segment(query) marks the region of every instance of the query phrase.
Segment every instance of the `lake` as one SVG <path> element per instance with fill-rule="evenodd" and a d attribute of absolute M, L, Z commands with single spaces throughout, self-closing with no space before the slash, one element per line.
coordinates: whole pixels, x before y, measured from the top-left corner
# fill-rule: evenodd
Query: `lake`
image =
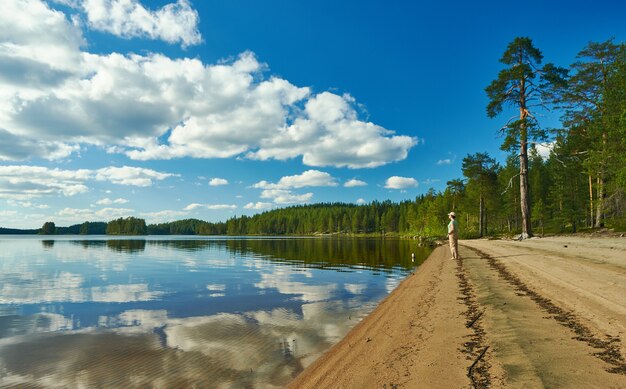
<path fill-rule="evenodd" d="M 268 388 L 283 386 L 341 338 L 366 315 L 416 266 L 428 256 L 430 249 L 418 246 L 415 241 L 394 239 L 249 237 L 169 237 L 113 238 L 105 236 L 0 236 L 0 386 L 59 387 L 161 387 Z M 416 253 L 416 261 L 412 262 L 410 253 Z"/>

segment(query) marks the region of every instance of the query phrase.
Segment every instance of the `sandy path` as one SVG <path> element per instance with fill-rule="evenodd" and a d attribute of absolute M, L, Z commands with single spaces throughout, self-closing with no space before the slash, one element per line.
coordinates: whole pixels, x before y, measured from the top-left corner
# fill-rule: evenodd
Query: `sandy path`
<path fill-rule="evenodd" d="M 478 302 L 484 313 L 481 320 L 485 333 L 485 343 L 490 346 L 488 361 L 491 366 L 490 371 L 493 387 L 523 388 L 626 388 L 626 375 L 608 373 L 613 366 L 593 355 L 601 350 L 593 347 L 588 342 L 575 339 L 577 335 L 575 331 L 554 318 L 555 313 L 550 313 L 543 302 L 546 297 L 545 290 L 540 290 L 535 296 L 533 288 L 524 289 L 511 282 L 489 263 L 487 259 L 467 249 L 463 250 L 465 266 L 477 297 Z M 518 268 L 508 263 L 501 269 L 511 276 L 516 276 Z M 498 257 L 492 257 L 492 263 L 502 265 Z M 486 245 L 481 247 L 488 253 L 490 246 Z M 605 338 L 599 335 L 600 340 Z"/>
<path fill-rule="evenodd" d="M 481 240 L 465 241 L 464 245 L 478 249 L 491 255 L 504 265 L 532 289 L 554 302 L 558 306 L 572 312 L 587 326 L 599 334 L 620 337 L 621 354 L 626 356 L 626 238 L 605 238 L 555 237 L 521 241 L 491 241 Z"/>
<path fill-rule="evenodd" d="M 365 319 L 360 323 L 339 343 L 310 366 L 290 384 L 289 388 L 458 388 L 469 387 L 470 382 L 466 375 L 466 368 L 470 363 L 460 349 L 471 331 L 465 328 L 464 305 L 458 298 L 460 294 L 455 271 L 456 263 L 449 259 L 449 252 L 441 246 L 417 270 L 414 275 L 408 277 Z"/>
<path fill-rule="evenodd" d="M 560 237 L 528 240 L 522 242 L 477 240 L 461 242 L 461 262 L 450 261 L 448 248 L 440 247 L 409 277 L 338 344 L 308 368 L 290 384 L 289 388 L 463 388 L 472 386 L 466 370 L 477 359 L 472 378 L 478 383 L 475 387 L 547 388 L 626 388 L 626 331 L 626 238 L 608 238 Z"/>

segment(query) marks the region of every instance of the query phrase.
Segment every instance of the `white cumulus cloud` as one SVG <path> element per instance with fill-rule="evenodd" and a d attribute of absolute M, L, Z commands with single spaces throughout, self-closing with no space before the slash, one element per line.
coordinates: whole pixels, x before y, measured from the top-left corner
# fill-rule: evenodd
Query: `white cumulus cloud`
<path fill-rule="evenodd" d="M 330 174 L 316 170 L 308 170 L 299 175 L 285 176 L 280 179 L 277 183 L 271 183 L 264 180 L 253 185 L 253 188 L 270 189 L 287 189 L 309 187 L 336 186 L 338 185 L 335 179 Z"/>
<path fill-rule="evenodd" d="M 404 189 L 418 186 L 418 181 L 413 178 L 408 177 L 392 176 L 386 180 L 385 188 L 392 189 Z"/>
<path fill-rule="evenodd" d="M 29 201 L 17 201 L 12 199 L 8 199 L 10 200 L 7 200 L 7 204 L 11 206 L 17 207 L 17 206 L 25 208 L 43 209 L 47 209 L 50 208 L 49 205 L 45 204 L 36 204 Z"/>
<path fill-rule="evenodd" d="M 162 180 L 176 175 L 159 172 L 151 169 L 131 167 L 108 167 L 95 170 L 86 169 L 70 170 L 54 169 L 38 166 L 17 165 L 19 166 L 0 166 L 0 198 L 4 197 L 16 200 L 21 200 L 48 195 L 59 194 L 65 196 L 72 196 L 90 191 L 87 185 L 88 181 L 104 181 L 121 185 L 140 186 L 144 187 L 152 185 L 155 180 Z"/>
<path fill-rule="evenodd" d="M 417 138 L 406 136 L 394 135 L 394 132 L 372 123 L 359 120 L 354 104 L 354 99 L 348 95 L 341 96 L 328 92 L 324 92 L 310 98 L 305 105 L 304 115 L 298 117 L 289 125 L 279 130 L 278 135 L 260 142 L 260 149 L 246 154 L 250 157 L 263 160 L 272 158 L 283 160 L 301 155 L 303 163 L 310 166 L 329 166 L 355 168 L 373 168 L 395 161 L 405 159 L 410 148 L 417 144 Z"/>
<path fill-rule="evenodd" d="M 217 186 L 228 185 L 228 180 L 221 178 L 213 178 L 209 181 L 209 185 L 212 186 Z"/>
<path fill-rule="evenodd" d="M 40 0 L 12 0 L 4 3 L 0 18 L 0 125 L 0 160 L 23 160 L 35 157 L 62 160 L 81 150 L 83 145 L 96 145 L 111 153 L 121 153 L 138 160 L 184 158 L 223 158 L 244 157 L 262 160 L 302 158 L 304 165 L 358 168 L 371 168 L 404 159 L 418 140 L 360 119 L 356 102 L 351 96 L 325 92 L 313 94 L 308 87 L 299 87 L 280 77 L 266 76 L 268 67 L 258 61 L 253 53 L 245 52 L 233 59 L 207 65 L 197 58 L 171 58 L 161 54 L 90 53 L 81 28 L 86 27 Z M 189 44 L 196 42 L 194 36 L 179 31 L 168 35 L 162 25 L 172 30 L 198 25 L 188 1 L 180 0 L 154 11 L 148 10 L 136 0 L 61 0 L 85 12 L 88 27 L 98 28 L 124 36 L 145 36 Z"/>
<path fill-rule="evenodd" d="M 212 210 L 236 209 L 237 207 L 236 205 L 224 204 L 207 204 L 193 203 L 188 205 L 182 210 L 186 211 L 190 211 L 203 208 L 205 209 Z"/>
<path fill-rule="evenodd" d="M 129 200 L 121 198 L 114 199 L 114 200 L 108 198 L 104 198 L 95 202 L 98 205 L 103 205 L 120 204 L 124 204 L 129 202 Z"/>
<path fill-rule="evenodd" d="M 363 181 L 355 179 L 350 179 L 344 183 L 344 187 L 354 187 L 367 186 L 367 183 Z"/>
<path fill-rule="evenodd" d="M 149 212 L 144 212 L 140 213 L 141 217 L 145 218 L 147 223 L 150 224 L 169 222 L 175 220 L 179 218 L 187 215 L 187 212 L 183 211 L 171 210 L 161 210 L 163 211 Z"/>
<path fill-rule="evenodd" d="M 168 4 L 156 10 L 147 9 L 138 0 L 54 0 L 55 2 L 67 5 L 80 10 L 86 15 L 88 26 L 92 29 L 109 33 L 124 38 L 138 38 L 159 39 L 169 43 L 181 43 L 183 47 L 199 44 L 202 39 L 198 27 L 199 17 L 197 11 L 193 9 L 187 0 L 179 0 L 175 3 Z"/>
<path fill-rule="evenodd" d="M 263 210 L 273 208 L 275 205 L 272 203 L 263 202 L 259 202 L 253 203 L 255 202 L 250 202 L 244 206 L 244 210 L 245 209 Z"/>
<path fill-rule="evenodd" d="M 301 204 L 310 202 L 313 197 L 313 193 L 295 194 L 291 190 L 277 189 L 266 189 L 261 192 L 260 197 L 266 199 L 272 199 L 274 203 L 283 205 L 286 204 Z"/>
<path fill-rule="evenodd" d="M 328 173 L 315 170 L 308 170 L 299 175 L 285 176 L 280 179 L 277 183 L 274 183 L 263 180 L 253 185 L 252 188 L 263 189 L 259 197 L 265 199 L 271 199 L 276 204 L 282 205 L 291 204 L 301 204 L 310 202 L 313 197 L 313 193 L 296 194 L 291 190 L 307 187 L 333 187 L 338 186 L 337 180 Z"/>
<path fill-rule="evenodd" d="M 173 174 L 160 172 L 150 169 L 125 166 L 121 167 L 112 167 L 102 168 L 95 171 L 95 178 L 99 181 L 109 181 L 115 184 L 127 185 L 144 187 L 151 186 L 154 180 L 162 180 L 169 177 L 176 176 Z"/>
<path fill-rule="evenodd" d="M 64 208 L 57 213 L 58 218 L 59 221 L 67 223 L 79 223 L 85 221 L 108 221 L 116 218 L 132 216 L 135 211 L 133 209 L 123 208 L 115 208 L 107 207 L 99 210 L 72 208 Z"/>

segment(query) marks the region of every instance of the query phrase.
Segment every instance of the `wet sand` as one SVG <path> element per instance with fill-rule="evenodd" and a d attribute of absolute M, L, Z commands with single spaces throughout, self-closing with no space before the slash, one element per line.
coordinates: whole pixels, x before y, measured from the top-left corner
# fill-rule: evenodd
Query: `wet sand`
<path fill-rule="evenodd" d="M 461 261 L 450 260 L 447 247 L 439 247 L 413 274 L 409 276 L 367 317 L 340 342 L 305 370 L 290 384 L 288 388 L 456 388 L 473 387 L 542 388 L 626 388 L 626 238 L 594 238 L 575 236 L 512 241 L 476 240 L 461 242 Z"/>

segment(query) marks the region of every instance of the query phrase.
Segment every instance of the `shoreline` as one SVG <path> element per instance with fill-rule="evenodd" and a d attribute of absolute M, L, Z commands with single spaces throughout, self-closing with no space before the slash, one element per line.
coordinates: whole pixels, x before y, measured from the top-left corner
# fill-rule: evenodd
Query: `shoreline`
<path fill-rule="evenodd" d="M 463 304 L 457 301 L 459 293 L 455 272 L 456 262 L 449 259 L 449 252 L 443 247 L 438 247 L 431 254 L 413 273 L 409 275 L 366 317 L 359 323 L 340 341 L 297 376 L 286 388 L 367 387 L 467 387 L 470 383 L 464 372 L 466 358 L 457 346 L 472 331 L 464 327 L 464 321 L 457 318 L 465 313 Z"/>
<path fill-rule="evenodd" d="M 297 376 L 286 388 L 360 387 L 364 388 L 467 387 L 596 387 L 601 381 L 602 387 L 615 388 L 626 387 L 626 291 L 626 239 L 622 237 L 592 237 L 579 235 L 530 239 L 525 241 L 481 240 L 461 241 L 462 260 L 449 260 L 449 250 L 445 247 L 436 248 L 428 258 L 340 341 Z"/>

